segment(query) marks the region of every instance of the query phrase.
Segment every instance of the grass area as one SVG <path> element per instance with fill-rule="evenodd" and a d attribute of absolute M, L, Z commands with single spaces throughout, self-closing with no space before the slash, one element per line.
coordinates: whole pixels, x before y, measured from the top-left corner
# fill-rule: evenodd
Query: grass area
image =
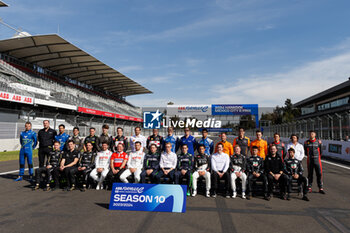
<path fill-rule="evenodd" d="M 0 152 L 0 161 L 1 161 L 18 160 L 19 158 L 19 151 L 10 151 L 6 152 Z M 38 150 L 34 150 L 33 153 L 33 158 L 38 156 Z"/>

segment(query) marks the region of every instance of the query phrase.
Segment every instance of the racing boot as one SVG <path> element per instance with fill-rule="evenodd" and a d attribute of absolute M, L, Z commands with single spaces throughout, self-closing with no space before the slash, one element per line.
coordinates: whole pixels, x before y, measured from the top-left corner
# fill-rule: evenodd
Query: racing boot
<path fill-rule="evenodd" d="M 33 188 L 32 190 L 34 191 L 39 189 L 39 183 L 37 183 Z"/>
<path fill-rule="evenodd" d="M 22 181 L 23 180 L 23 176 L 19 176 L 15 179 L 16 183 L 18 181 Z"/>
<path fill-rule="evenodd" d="M 326 193 L 324 191 L 322 187 L 320 190 L 319 188 L 319 193 L 324 194 Z"/>

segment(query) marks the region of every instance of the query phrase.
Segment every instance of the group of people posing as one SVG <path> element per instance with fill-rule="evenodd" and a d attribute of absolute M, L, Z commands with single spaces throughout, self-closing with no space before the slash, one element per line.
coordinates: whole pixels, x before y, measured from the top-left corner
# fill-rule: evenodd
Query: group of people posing
<path fill-rule="evenodd" d="M 158 129 L 154 129 L 152 135 L 147 138 L 141 135 L 141 127 L 135 127 L 135 135 L 128 138 L 123 135 L 123 128 L 118 128 L 116 137 L 108 135 L 109 125 L 102 126 L 103 133 L 99 137 L 95 135 L 95 129 L 90 127 L 90 135 L 84 139 L 79 136 L 79 127 L 74 127 L 72 136 L 66 135 L 64 125 L 59 125 L 59 134 L 49 126 L 49 121 L 43 121 L 44 129 L 39 131 L 37 141 L 36 133 L 32 131 L 30 121 L 25 124 L 26 130 L 21 133 L 20 172 L 16 182 L 23 179 L 25 158 L 27 158 L 30 178 L 33 183 L 33 190 L 39 189 L 41 182 L 45 181 L 46 185 L 44 191 L 53 190 L 61 184 L 66 184 L 64 190 L 71 191 L 79 186 L 81 191 L 85 191 L 92 180 L 97 189 L 103 189 L 105 184 L 116 182 L 155 183 L 171 183 L 180 184 L 184 182 L 188 185 L 187 195 L 197 196 L 198 179 L 202 177 L 205 182 L 205 197 L 216 197 L 220 187 L 220 180 L 225 180 L 223 194 L 228 198 L 237 198 L 236 180 L 241 182 L 240 191 L 242 199 L 250 199 L 255 192 L 256 181 L 261 181 L 263 194 L 266 201 L 271 199 L 275 184 L 279 186 L 279 193 L 282 199 L 289 200 L 294 179 L 303 194 L 303 200 L 310 201 L 306 193 L 311 192 L 314 170 L 316 171 L 317 181 L 320 193 L 324 194 L 322 176 L 321 154 L 322 150 L 321 141 L 316 139 L 316 132 L 310 131 L 310 138 L 302 146 L 298 141 L 297 135 L 291 135 L 291 141 L 287 146 L 281 141 L 278 132 L 274 136 L 274 141 L 269 145 L 262 138 L 262 131 L 256 131 L 256 140 L 252 141 L 246 136 L 243 128 L 239 128 L 239 136 L 233 140 L 233 144 L 227 141 L 227 133 L 221 133 L 221 141 L 214 146 L 214 141 L 208 137 L 207 129 L 202 129 L 202 137 L 197 140 L 191 135 L 189 127 L 184 129 L 184 136 L 180 137 L 173 136 L 173 128 L 168 128 L 168 134 L 165 138 L 158 134 Z M 39 167 L 35 171 L 35 180 L 33 176 L 32 151 L 36 145 L 39 140 Z M 308 178 L 304 177 L 302 162 L 305 154 L 307 156 Z M 60 178 L 64 178 L 65 182 L 60 182 Z"/>

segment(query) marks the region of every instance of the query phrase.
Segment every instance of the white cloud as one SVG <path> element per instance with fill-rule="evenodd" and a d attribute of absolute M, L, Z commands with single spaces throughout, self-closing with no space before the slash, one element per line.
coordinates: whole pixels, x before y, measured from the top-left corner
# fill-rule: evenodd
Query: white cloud
<path fill-rule="evenodd" d="M 235 103 L 250 104 L 258 103 L 259 105 L 268 107 L 270 106 L 283 105 L 285 98 L 291 98 L 294 103 L 331 87 L 347 80 L 350 74 L 350 52 L 346 52 L 329 58 L 308 63 L 302 66 L 293 69 L 285 73 L 280 73 L 257 75 L 245 78 L 240 78 L 232 84 L 224 85 L 217 85 L 212 88 L 212 92 L 214 97 L 210 98 L 210 102 L 215 103 Z"/>

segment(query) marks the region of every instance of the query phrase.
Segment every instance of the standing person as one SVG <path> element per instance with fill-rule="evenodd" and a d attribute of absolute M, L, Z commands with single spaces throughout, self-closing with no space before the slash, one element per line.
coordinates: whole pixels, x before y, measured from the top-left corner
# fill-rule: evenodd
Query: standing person
<path fill-rule="evenodd" d="M 258 154 L 259 148 L 253 145 L 251 150 L 252 154 L 251 156 L 247 158 L 247 170 L 248 176 L 247 174 L 248 182 L 247 199 L 250 200 L 253 192 L 253 183 L 254 185 L 257 180 L 259 180 L 263 181 L 264 199 L 269 200 L 267 194 L 267 179 L 264 173 L 264 161 Z"/>
<path fill-rule="evenodd" d="M 44 120 L 43 123 L 44 128 L 40 130 L 39 130 L 38 134 L 39 148 L 38 154 L 39 160 L 39 167 L 43 167 L 45 163 L 45 160 L 48 156 L 50 152 L 51 150 L 52 152 L 52 148 L 54 141 L 54 139 L 57 134 L 57 133 L 54 129 L 50 128 L 50 124 L 48 120 Z"/>
<path fill-rule="evenodd" d="M 135 131 L 135 135 L 131 136 L 130 138 L 130 142 L 131 152 L 135 152 L 136 151 L 135 144 L 136 142 L 140 142 L 141 144 L 141 148 L 142 152 L 146 147 L 147 146 L 147 142 L 146 138 L 142 135 L 141 134 L 141 129 L 140 127 L 136 127 L 134 131 Z"/>
<path fill-rule="evenodd" d="M 309 201 L 309 198 L 307 197 L 308 187 L 307 188 L 308 183 L 307 179 L 303 175 L 303 171 L 302 162 L 299 160 L 295 158 L 295 151 L 293 148 L 289 148 L 291 149 L 288 149 L 288 157 L 285 161 L 284 165 L 285 175 L 286 173 L 288 184 L 287 182 L 288 187 L 288 191 L 287 200 L 290 200 L 290 196 L 292 183 L 292 180 L 297 180 L 299 186 L 302 185 L 303 187 L 303 196 L 302 200 Z"/>
<path fill-rule="evenodd" d="M 283 175 L 284 169 L 284 165 L 281 156 L 278 154 L 276 145 L 271 144 L 270 149 L 270 155 L 266 157 L 264 167 L 268 182 L 268 199 L 270 200 L 272 195 L 273 189 L 273 184 L 278 182 L 279 183 L 280 191 L 280 195 L 282 199 L 286 200 L 287 198 L 285 194 L 286 180 L 286 178 L 284 174 Z"/>
<path fill-rule="evenodd" d="M 175 153 L 178 151 L 179 141 L 179 139 L 175 136 L 173 135 L 173 131 L 174 131 L 173 127 L 170 127 L 167 129 L 168 135 L 164 138 L 163 143 L 163 151 L 167 150 L 165 148 L 165 144 L 167 143 L 171 143 L 172 146 L 171 151 Z"/>
<path fill-rule="evenodd" d="M 76 169 L 77 164 L 79 160 L 79 153 L 80 152 L 75 149 L 75 145 L 73 141 L 68 141 L 67 143 L 69 149 L 63 153 L 62 159 L 60 165 L 60 170 L 64 175 L 66 179 L 67 183 L 67 187 L 64 189 L 67 191 L 71 191 L 75 189 L 75 184 L 73 183 L 74 181 L 72 177 L 72 174 L 74 174 L 74 169 Z"/>
<path fill-rule="evenodd" d="M 283 162 L 287 154 L 287 151 L 284 143 L 280 141 L 280 137 L 279 133 L 275 133 L 274 136 L 274 142 L 272 142 L 269 146 L 270 148 L 273 144 L 274 145 L 276 146 L 278 155 L 280 155 L 282 159 Z"/>
<path fill-rule="evenodd" d="M 136 143 L 135 141 L 135 149 L 136 151 L 130 153 L 129 156 L 127 164 L 128 169 L 127 169 L 121 174 L 120 179 L 123 183 L 129 183 L 127 179 L 130 175 L 134 174 L 135 183 L 139 183 L 141 179 L 141 177 L 140 176 L 142 171 L 144 158 L 145 153 L 143 152 L 141 142 L 137 141 Z"/>
<path fill-rule="evenodd" d="M 235 145 L 234 152 L 235 150 L 234 156 L 233 154 L 230 158 L 231 181 L 231 187 L 233 192 L 232 197 L 232 198 L 236 198 L 237 194 L 236 189 L 236 180 L 237 178 L 241 179 L 242 191 L 242 198 L 245 199 L 246 197 L 245 193 L 246 191 L 247 181 L 247 177 L 245 173 L 246 169 L 246 158 L 245 156 L 241 154 L 241 149 L 239 145 Z"/>
<path fill-rule="evenodd" d="M 208 156 L 209 155 L 213 154 L 214 150 L 214 141 L 212 139 L 208 138 L 208 131 L 207 129 L 203 129 L 202 132 L 202 137 L 197 143 L 197 148 L 200 145 L 204 145 L 205 147 L 205 152 Z"/>
<path fill-rule="evenodd" d="M 117 137 L 116 135 L 113 139 L 112 146 L 113 144 L 113 151 L 116 152 L 117 152 L 117 148 L 119 144 L 123 144 L 123 149 L 125 153 L 128 149 L 128 144 L 129 146 L 128 139 L 128 138 L 123 135 L 123 128 L 119 127 L 117 129 Z"/>
<path fill-rule="evenodd" d="M 72 171 L 72 184 L 75 184 L 75 177 L 80 174 L 83 178 L 83 186 L 81 190 L 81 191 L 85 192 L 86 190 L 90 173 L 94 168 L 95 164 L 95 159 L 97 155 L 97 153 L 93 151 L 93 146 L 90 141 L 86 144 L 87 150 L 84 152 L 80 152 L 80 157 L 78 165 L 78 167 Z"/>
<path fill-rule="evenodd" d="M 309 192 L 313 191 L 312 190 L 313 174 L 313 170 L 315 170 L 316 174 L 318 187 L 319 189 L 319 193 L 324 194 L 325 194 L 323 187 L 323 180 L 322 165 L 321 161 L 322 151 L 322 144 L 321 140 L 317 140 L 316 137 L 316 132 L 314 131 L 310 131 L 310 139 L 306 141 L 305 141 L 304 145 L 305 155 L 307 156 L 308 176 L 309 188 Z"/>
<path fill-rule="evenodd" d="M 45 191 L 54 190 L 59 187 L 59 174 L 60 162 L 62 158 L 63 153 L 60 149 L 60 142 L 56 141 L 55 141 L 53 146 L 53 150 L 49 153 L 49 156 L 45 167 L 40 167 L 35 170 L 36 184 L 34 188 L 34 190 L 35 190 L 39 189 L 40 181 L 42 178 L 42 174 L 46 172 L 46 186 L 44 190 Z M 52 176 L 54 181 L 54 186 L 51 190 L 50 185 L 50 184 L 52 180 Z"/>
<path fill-rule="evenodd" d="M 293 148 L 295 152 L 294 157 L 300 161 L 302 161 L 304 157 L 305 152 L 304 150 L 304 146 L 300 143 L 298 141 L 298 136 L 296 134 L 292 134 L 290 138 L 291 140 L 291 141 L 287 146 L 287 150 L 290 150 L 288 149 Z"/>
<path fill-rule="evenodd" d="M 71 140 L 74 141 L 76 149 L 77 150 L 80 152 L 84 149 L 84 141 L 83 137 L 80 137 L 79 133 L 79 129 L 78 127 L 74 127 L 73 130 L 73 135 L 67 140 Z M 66 145 L 66 149 L 68 149 L 68 145 Z"/>
<path fill-rule="evenodd" d="M 163 177 L 168 177 L 170 178 L 170 182 L 171 184 L 174 180 L 175 169 L 177 164 L 177 155 L 173 152 L 171 150 L 172 146 L 170 142 L 169 142 L 165 144 L 165 149 L 166 151 L 161 154 L 160 163 L 160 169 L 157 175 L 156 176 L 156 183 L 159 184 L 160 184 L 162 176 Z"/>
<path fill-rule="evenodd" d="M 98 143 L 99 141 L 98 146 L 98 150 L 101 150 L 102 146 L 103 143 L 107 143 L 108 147 L 109 150 L 112 151 L 112 145 L 113 147 L 112 143 L 113 139 L 111 135 L 110 137 L 108 130 L 109 132 L 109 126 L 108 124 L 104 124 L 102 127 L 102 133 L 99 138 Z"/>
<path fill-rule="evenodd" d="M 33 151 L 37 145 L 37 138 L 36 133 L 32 130 L 32 126 L 31 122 L 26 122 L 25 125 L 25 131 L 21 132 L 20 137 L 20 143 L 21 147 L 19 155 L 19 167 L 20 167 L 19 171 L 19 175 L 15 180 L 15 181 L 19 181 L 23 180 L 24 173 L 25 167 L 25 159 L 27 158 L 28 167 L 29 169 L 29 173 L 30 179 L 32 179 L 33 173 Z"/>
<path fill-rule="evenodd" d="M 179 143 L 180 148 L 182 148 L 182 145 L 186 144 L 188 147 L 188 151 L 193 157 L 195 151 L 197 147 L 197 142 L 193 136 L 191 135 L 190 134 L 190 130 L 187 126 L 184 130 L 185 135 L 184 136 L 180 138 Z"/>
<path fill-rule="evenodd" d="M 211 158 L 211 177 L 212 193 L 212 197 L 216 197 L 220 180 L 223 179 L 225 180 L 226 195 L 225 195 L 228 199 L 230 196 L 230 184 L 229 179 L 230 181 L 230 175 L 228 170 L 229 168 L 230 163 L 230 159 L 228 155 L 224 153 L 223 152 L 223 144 L 219 143 L 218 148 L 218 152 L 212 155 Z"/>
<path fill-rule="evenodd" d="M 110 165 L 110 160 L 112 153 L 112 152 L 108 150 L 108 143 L 104 142 L 103 144 L 102 142 L 102 149 L 99 153 L 98 151 L 95 161 L 95 168 L 91 171 L 90 176 L 93 180 L 97 181 L 96 191 L 97 190 L 103 189 L 103 182 L 107 175 L 109 171 Z"/>
<path fill-rule="evenodd" d="M 159 135 L 159 130 L 157 129 L 153 129 L 153 134 L 147 138 L 147 143 L 146 141 L 147 148 L 149 151 L 149 146 L 152 144 L 156 145 L 157 149 L 157 152 L 160 153 L 161 153 L 164 139 L 163 138 L 163 137 Z"/>
<path fill-rule="evenodd" d="M 155 183 L 155 178 L 159 170 L 160 155 L 157 150 L 157 146 L 154 144 L 150 144 L 149 147 L 149 151 L 147 155 L 145 155 L 143 166 L 143 170 L 141 174 L 141 183 L 146 183 L 146 177 L 149 177 L 151 182 L 151 183 Z"/>
<path fill-rule="evenodd" d="M 89 141 L 93 146 L 93 151 L 97 152 L 98 150 L 99 152 L 99 139 L 95 134 L 96 129 L 93 127 L 92 126 L 89 130 L 90 135 L 86 137 L 84 141 L 84 151 L 86 151 L 87 150 L 86 145 Z"/>
<path fill-rule="evenodd" d="M 190 196 L 191 177 L 191 173 L 193 168 L 193 154 L 192 156 L 189 152 L 188 154 L 188 148 L 186 144 L 183 144 L 181 150 L 182 148 L 182 151 L 180 155 L 178 155 L 177 162 L 177 170 L 175 173 L 175 184 L 180 184 L 180 179 L 186 178 L 187 184 L 187 196 Z"/>
<path fill-rule="evenodd" d="M 199 154 L 194 157 L 194 164 L 193 181 L 192 186 L 193 184 L 193 191 L 192 195 L 193 197 L 197 195 L 197 182 L 199 177 L 201 176 L 205 178 L 206 186 L 206 197 L 210 197 L 211 180 L 210 169 L 210 160 L 209 156 L 205 154 L 205 147 L 204 145 L 200 145 L 198 151 L 199 149 Z"/>
<path fill-rule="evenodd" d="M 224 147 L 223 152 L 229 155 L 229 156 L 233 155 L 234 152 L 233 147 L 231 143 L 227 141 L 227 135 L 224 131 L 222 134 L 221 132 L 221 141 L 216 144 L 215 149 L 215 153 L 219 152 L 218 151 L 217 148 L 219 143 L 222 143 Z"/>
<path fill-rule="evenodd" d="M 259 156 L 265 160 L 266 155 L 268 154 L 268 150 L 267 143 L 266 141 L 262 139 L 262 133 L 259 129 L 258 131 L 257 129 L 256 134 L 257 139 L 252 142 L 251 143 L 251 149 L 254 146 L 258 148 L 258 156 Z"/>
<path fill-rule="evenodd" d="M 108 176 L 111 177 L 112 177 L 112 182 L 120 182 L 120 177 L 121 175 L 125 170 L 128 160 L 129 157 L 127 153 L 125 152 L 124 147 L 125 144 L 123 143 L 119 143 L 116 148 L 117 148 L 117 151 L 112 154 L 110 164 L 110 170 Z"/>
<path fill-rule="evenodd" d="M 238 132 L 239 136 L 238 137 L 234 139 L 232 146 L 239 145 L 241 149 L 241 154 L 242 154 L 247 157 L 248 155 L 249 149 L 251 145 L 250 139 L 249 138 L 245 136 L 245 132 L 244 128 L 240 127 Z"/>
<path fill-rule="evenodd" d="M 55 136 L 54 140 L 60 142 L 60 150 L 63 151 L 66 149 L 66 143 L 69 137 L 70 136 L 66 133 L 65 132 L 65 126 L 64 124 L 60 124 L 59 127 L 59 134 Z"/>

